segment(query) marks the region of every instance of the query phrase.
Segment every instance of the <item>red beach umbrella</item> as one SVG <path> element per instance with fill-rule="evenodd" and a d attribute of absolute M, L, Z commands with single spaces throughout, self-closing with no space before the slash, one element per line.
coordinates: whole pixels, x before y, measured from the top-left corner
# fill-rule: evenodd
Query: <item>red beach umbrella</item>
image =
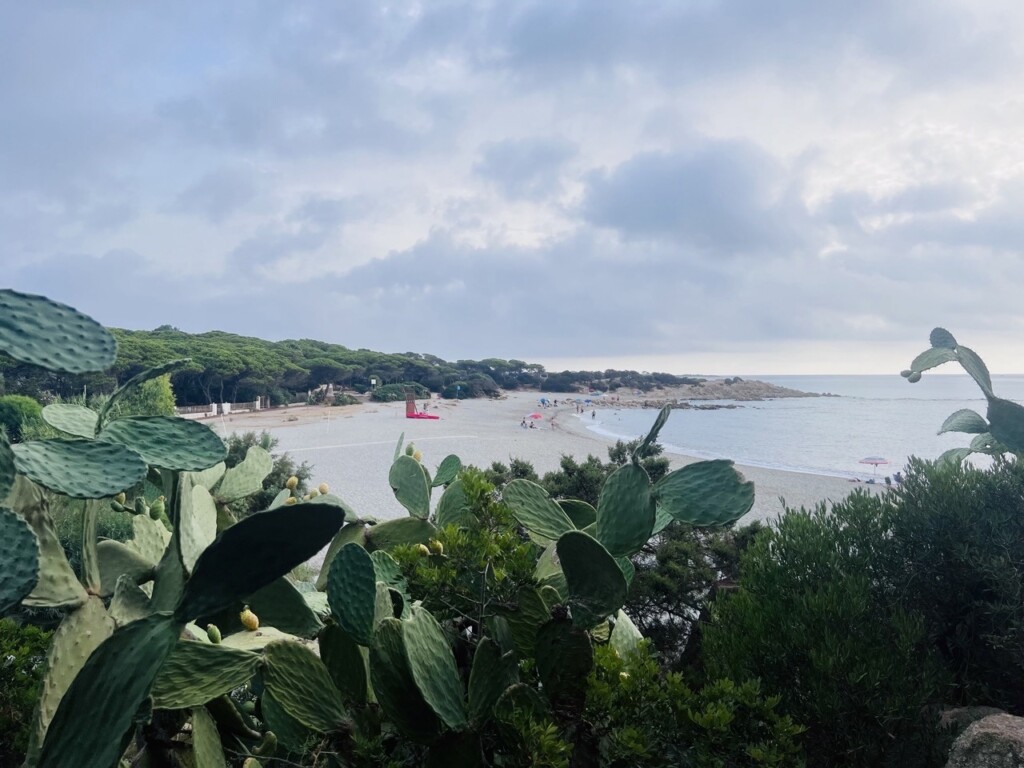
<path fill-rule="evenodd" d="M 543 415 L 538 412 L 534 412 L 530 414 L 529 413 L 528 418 L 533 419 L 542 419 Z"/>
<path fill-rule="evenodd" d="M 887 459 L 880 457 L 867 457 L 857 462 L 863 464 L 869 464 L 873 466 L 873 475 L 877 470 L 877 466 L 882 465 L 886 465 L 890 463 Z"/>

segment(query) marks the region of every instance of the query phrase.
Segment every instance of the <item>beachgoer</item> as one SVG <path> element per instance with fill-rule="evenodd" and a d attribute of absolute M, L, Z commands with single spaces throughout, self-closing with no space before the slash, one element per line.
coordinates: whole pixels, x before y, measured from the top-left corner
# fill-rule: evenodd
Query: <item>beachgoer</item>
<path fill-rule="evenodd" d="M 530 430 L 535 428 L 535 422 L 531 421 L 529 425 Z"/>
<path fill-rule="evenodd" d="M 594 411 L 592 411 L 592 419 L 595 419 L 596 417 L 596 410 Z"/>
<path fill-rule="evenodd" d="M 526 428 L 527 426 L 525 416 L 522 420 L 521 425 L 522 428 Z"/>

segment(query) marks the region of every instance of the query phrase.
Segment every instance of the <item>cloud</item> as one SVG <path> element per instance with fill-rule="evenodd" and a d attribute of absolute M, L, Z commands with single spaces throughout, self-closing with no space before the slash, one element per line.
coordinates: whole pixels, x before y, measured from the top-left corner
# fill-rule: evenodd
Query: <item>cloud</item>
<path fill-rule="evenodd" d="M 496 184 L 507 197 L 532 199 L 556 196 L 561 190 L 562 166 L 576 154 L 577 149 L 571 142 L 556 138 L 537 137 L 525 139 L 512 139 L 487 144 L 482 148 L 481 157 L 474 168 L 478 175 Z"/>

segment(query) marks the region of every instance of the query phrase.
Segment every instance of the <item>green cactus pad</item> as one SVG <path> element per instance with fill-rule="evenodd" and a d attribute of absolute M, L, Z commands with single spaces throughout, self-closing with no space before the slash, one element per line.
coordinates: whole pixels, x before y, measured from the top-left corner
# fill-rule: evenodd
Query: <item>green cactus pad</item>
<path fill-rule="evenodd" d="M 114 590 L 108 609 L 109 614 L 119 628 L 136 620 L 144 618 L 152 613 L 152 609 L 149 597 L 144 590 L 140 587 L 127 575 L 123 574 L 117 579 Z"/>
<path fill-rule="evenodd" d="M 314 736 L 313 732 L 289 714 L 275 698 L 268 692 L 264 691 L 260 703 L 263 720 L 268 729 L 276 735 L 280 745 L 290 752 L 296 754 L 302 754 L 307 747 L 310 739 Z"/>
<path fill-rule="evenodd" d="M 55 439 L 27 442 L 13 446 L 17 471 L 50 490 L 76 499 L 95 499 L 113 496 L 141 481 L 146 476 L 146 466 L 138 454 L 123 445 L 87 440 L 64 440 Z"/>
<path fill-rule="evenodd" d="M 616 561 L 626 581 L 627 589 L 631 587 L 635 574 L 635 568 L 631 560 L 627 557 L 618 557 Z"/>
<path fill-rule="evenodd" d="M 732 460 L 713 460 L 693 463 L 668 474 L 655 484 L 653 494 L 658 505 L 679 521 L 698 526 L 716 526 L 727 525 L 739 519 L 751 509 L 754 501 L 754 483 L 744 480 L 743 475 L 734 468 Z"/>
<path fill-rule="evenodd" d="M 597 508 L 596 537 L 614 557 L 635 555 L 651 536 L 654 527 L 656 510 L 651 494 L 651 484 L 646 471 L 637 464 L 627 464 L 614 471 L 604 483 Z"/>
<path fill-rule="evenodd" d="M 211 467 L 224 460 L 227 451 L 220 438 L 206 425 L 196 421 L 164 416 L 134 416 L 114 420 L 104 426 L 98 437 L 102 440 L 127 446 L 138 453 L 148 465 L 175 471 L 197 471 Z"/>
<path fill-rule="evenodd" d="M 175 612 L 176 619 L 183 623 L 198 616 L 215 613 L 229 606 L 235 601 L 265 586 L 313 556 L 338 532 L 344 519 L 344 509 L 324 504 L 285 507 L 254 514 L 222 532 L 198 559 Z"/>
<path fill-rule="evenodd" d="M 987 414 L 991 429 L 991 435 L 1010 451 L 1019 454 L 1024 453 L 1024 407 L 1014 402 L 990 396 Z"/>
<path fill-rule="evenodd" d="M 129 379 L 113 392 L 104 405 L 99 415 L 99 425 L 107 423 L 108 416 L 113 409 L 121 400 L 147 381 L 172 372 L 191 362 L 191 358 L 185 358 L 170 361 L 142 371 Z"/>
<path fill-rule="evenodd" d="M 921 353 L 911 362 L 909 370 L 914 373 L 919 373 L 958 359 L 957 352 L 951 349 L 943 347 L 933 347 Z"/>
<path fill-rule="evenodd" d="M 575 530 L 575 526 L 560 506 L 550 498 L 546 490 L 536 483 L 523 479 L 516 479 L 507 484 L 502 492 L 502 498 L 514 516 L 527 530 L 532 539 L 543 546 L 555 541 L 565 532 Z"/>
<path fill-rule="evenodd" d="M 389 482 L 397 500 L 412 516 L 421 519 L 425 519 L 429 516 L 430 486 L 419 462 L 408 456 L 403 455 L 398 457 L 392 465 L 389 474 Z"/>
<path fill-rule="evenodd" d="M 273 469 L 273 460 L 270 454 L 260 446 L 251 446 L 247 451 L 245 459 L 234 467 L 227 469 L 215 492 L 217 499 L 222 502 L 228 502 L 249 496 L 262 490 L 263 482 Z"/>
<path fill-rule="evenodd" d="M 343 707 L 339 691 L 333 684 L 325 666 L 313 651 L 297 643 L 282 641 L 269 644 L 264 650 L 264 681 L 266 689 L 288 714 L 307 728 L 323 733 L 339 730 L 349 719 Z"/>
<path fill-rule="evenodd" d="M 16 474 L 15 456 L 5 436 L 0 433 L 0 502 L 1 504 L 13 487 Z"/>
<path fill-rule="evenodd" d="M 282 489 L 275 497 L 267 509 L 274 509 L 281 506 L 284 506 L 287 499 L 292 498 L 292 492 L 288 489 Z"/>
<path fill-rule="evenodd" d="M 116 342 L 109 332 L 89 317 L 67 306 L 36 295 L 25 294 L 6 289 L 0 289 L 0 351 L 19 361 L 39 366 L 52 371 L 75 373 L 103 371 L 112 366 L 116 357 Z"/>
<path fill-rule="evenodd" d="M 373 561 L 365 549 L 351 542 L 341 549 L 331 563 L 327 587 L 327 594 L 332 613 L 339 626 L 361 645 L 368 646 L 373 642 L 374 609 L 376 592 L 376 575 Z"/>
<path fill-rule="evenodd" d="M 242 631 L 224 637 L 221 644 L 231 648 L 256 652 L 261 651 L 269 644 L 276 641 L 286 641 L 293 642 L 298 640 L 299 638 L 279 630 L 271 626 L 266 626 L 254 631 Z"/>
<path fill-rule="evenodd" d="M 633 452 L 633 461 L 638 462 L 643 458 L 646 452 L 657 439 L 658 435 L 670 416 L 672 410 L 670 405 L 665 405 L 659 412 L 649 432 Z"/>
<path fill-rule="evenodd" d="M 45 406 L 42 410 L 42 416 L 45 422 L 56 429 L 73 436 L 91 439 L 95 437 L 99 415 L 96 411 L 82 405 L 59 403 L 55 403 Z"/>
<path fill-rule="evenodd" d="M 52 637 L 47 654 L 47 666 L 35 712 L 28 750 L 30 764 L 34 764 L 48 729 L 61 701 L 90 656 L 101 643 L 114 632 L 115 626 L 99 598 L 91 596 L 81 607 L 66 616 Z"/>
<path fill-rule="evenodd" d="M 316 581 L 316 590 L 325 591 L 327 587 L 327 582 L 331 564 L 339 551 L 348 543 L 355 543 L 361 546 L 365 546 L 365 538 L 366 526 L 361 523 L 351 523 L 345 525 L 332 540 L 324 557 L 323 563 Z"/>
<path fill-rule="evenodd" d="M 111 540 L 99 541 L 96 548 L 99 566 L 100 578 L 100 597 L 110 597 L 114 592 L 117 581 L 122 574 L 129 577 L 133 583 L 139 584 L 152 580 L 156 563 L 147 560 L 141 556 L 134 550 L 123 543 Z"/>
<path fill-rule="evenodd" d="M 557 503 L 567 515 L 577 529 L 581 530 L 596 523 L 597 517 L 596 509 L 590 504 L 584 501 L 575 499 L 560 499 Z"/>
<path fill-rule="evenodd" d="M 582 707 L 586 696 L 587 680 L 593 665 L 594 657 L 592 643 L 586 631 L 574 626 L 572 620 L 551 620 L 539 629 L 536 642 L 536 653 L 537 669 L 545 692 L 553 709 L 560 713 L 578 713 Z"/>
<path fill-rule="evenodd" d="M 598 541 L 583 532 L 574 531 L 564 534 L 557 542 L 557 552 L 567 583 L 568 599 L 575 626 L 588 629 L 616 611 L 624 604 L 628 590 L 624 576 L 614 558 Z"/>
<path fill-rule="evenodd" d="M 190 487 L 190 481 L 186 480 L 181 484 L 179 517 L 180 549 L 183 564 L 188 573 L 193 570 L 197 561 L 207 547 L 211 545 L 217 536 L 217 510 L 215 501 L 208 490 L 204 486 Z"/>
<path fill-rule="evenodd" d="M 31 593 L 38 580 L 39 556 L 39 541 L 28 523 L 22 516 L 7 508 L 0 506 L 0 616 L 5 615 L 7 611 Z"/>
<path fill-rule="evenodd" d="M 226 470 L 226 466 L 224 462 L 220 462 L 208 468 L 197 472 L 184 473 L 191 482 L 193 487 L 201 486 L 212 491 L 221 480 L 225 474 Z"/>
<path fill-rule="evenodd" d="M 494 713 L 495 719 L 501 722 L 512 722 L 517 715 L 525 715 L 532 719 L 543 717 L 548 714 L 548 705 L 541 696 L 534 688 L 522 683 L 515 683 L 505 690 L 494 705 Z"/>
<path fill-rule="evenodd" d="M 414 681 L 406 653 L 404 638 L 404 623 L 397 619 L 385 619 L 376 629 L 373 645 L 369 648 L 371 684 L 378 702 L 386 715 L 404 735 L 417 742 L 429 742 L 436 738 L 442 728 L 441 722 L 422 696 Z"/>
<path fill-rule="evenodd" d="M 436 522 L 439 528 L 448 525 L 464 526 L 471 525 L 475 518 L 471 511 L 469 501 L 461 481 L 457 478 L 443 492 L 437 506 L 436 515 Z"/>
<path fill-rule="evenodd" d="M 970 409 L 960 409 L 948 416 L 940 427 L 938 434 L 943 434 L 949 432 L 958 432 L 972 434 L 981 434 L 989 431 L 989 425 L 981 415 Z"/>
<path fill-rule="evenodd" d="M 460 458 L 454 454 L 447 456 L 443 459 L 436 472 L 432 484 L 433 487 L 450 485 L 457 477 L 462 468 L 462 464 Z"/>
<path fill-rule="evenodd" d="M 368 691 L 367 651 L 337 625 L 329 624 L 320 634 L 318 640 L 320 656 L 334 684 L 342 694 L 345 700 L 357 706 L 366 704 Z"/>
<path fill-rule="evenodd" d="M 551 618 L 550 606 L 543 598 L 539 590 L 533 587 L 526 586 L 520 588 L 517 593 L 516 608 L 512 610 L 505 610 L 503 614 L 509 629 L 514 647 L 520 658 L 532 658 L 538 629 Z"/>
<path fill-rule="evenodd" d="M 305 597 L 285 575 L 230 607 L 232 622 L 225 625 L 234 628 L 236 621 L 241 629 L 238 615 L 244 604 L 248 604 L 260 619 L 262 625 L 274 627 L 289 634 L 308 639 L 316 636 L 324 625 L 306 601 Z"/>
<path fill-rule="evenodd" d="M 639 630 L 624 611 L 620 610 L 615 614 L 615 625 L 612 631 L 609 642 L 612 648 L 623 658 L 636 651 L 643 637 Z"/>
<path fill-rule="evenodd" d="M 991 376 L 983 360 L 972 350 L 963 346 L 958 346 L 956 352 L 956 357 L 959 361 L 961 365 L 976 382 L 986 396 L 991 399 L 993 395 Z"/>
<path fill-rule="evenodd" d="M 382 582 L 403 592 L 407 591 L 408 585 L 398 562 L 386 551 L 379 550 L 369 554 L 372 561 L 377 581 Z"/>
<path fill-rule="evenodd" d="M 19 513 L 29 524 L 36 536 L 39 548 L 39 563 L 38 580 L 29 595 L 22 600 L 23 606 L 37 608 L 73 608 L 83 604 L 88 596 L 69 564 L 49 513 L 46 500 L 39 488 L 23 476 L 17 476 L 13 487 L 7 498 L 7 506 Z"/>
<path fill-rule="evenodd" d="M 226 762 L 217 725 L 208 711 L 200 706 L 193 709 L 191 714 L 193 757 L 194 763 L 197 768 L 227 768 Z"/>
<path fill-rule="evenodd" d="M 436 535 L 436 529 L 429 521 L 418 518 L 409 517 L 389 520 L 368 528 L 365 535 L 366 547 L 369 551 L 382 550 L 388 550 L 401 545 L 425 544 Z"/>
<path fill-rule="evenodd" d="M 940 327 L 936 327 L 930 332 L 929 341 L 932 347 L 945 347 L 950 349 L 954 349 L 958 346 L 955 337 L 947 330 Z"/>
<path fill-rule="evenodd" d="M 534 577 L 541 586 L 550 586 L 562 596 L 568 595 L 565 577 L 557 558 L 556 544 L 552 542 L 544 551 L 538 559 L 534 571 Z"/>
<path fill-rule="evenodd" d="M 401 454 L 403 446 L 404 438 L 404 432 L 402 432 L 398 440 L 395 448 L 393 457 L 393 461 L 397 460 Z"/>
<path fill-rule="evenodd" d="M 473 660 L 468 687 L 469 715 L 471 720 L 479 724 L 487 719 L 495 703 L 506 688 L 516 682 L 517 665 L 512 653 L 504 657 L 496 641 L 484 636 L 477 645 Z"/>
<path fill-rule="evenodd" d="M 142 557 L 152 562 L 160 562 L 171 538 L 171 534 L 162 522 L 152 520 L 149 516 L 137 515 L 132 517 L 133 538 L 125 543 Z"/>
<path fill-rule="evenodd" d="M 225 645 L 193 640 L 178 640 L 154 681 L 151 693 L 154 709 L 183 709 L 202 705 L 245 684 L 255 675 L 261 664 L 261 656 L 257 653 L 230 647 Z"/>

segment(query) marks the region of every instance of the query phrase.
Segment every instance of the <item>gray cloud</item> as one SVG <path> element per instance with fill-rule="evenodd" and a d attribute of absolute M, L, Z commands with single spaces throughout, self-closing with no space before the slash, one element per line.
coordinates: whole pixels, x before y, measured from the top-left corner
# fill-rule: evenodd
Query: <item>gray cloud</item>
<path fill-rule="evenodd" d="M 508 198 L 542 198 L 554 196 L 561 190 L 561 178 L 562 166 L 577 153 L 577 149 L 571 142 L 557 138 L 512 139 L 488 144 L 482 148 L 481 157 L 474 169 L 482 177 L 496 184 Z"/>

